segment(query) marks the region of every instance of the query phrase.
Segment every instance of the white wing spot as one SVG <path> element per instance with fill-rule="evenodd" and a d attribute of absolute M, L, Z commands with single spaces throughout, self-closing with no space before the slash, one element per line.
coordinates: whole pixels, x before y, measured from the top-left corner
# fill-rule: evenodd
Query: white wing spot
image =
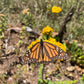
<path fill-rule="evenodd" d="M 58 48 L 57 46 L 57 50 L 58 52 Z"/>
<path fill-rule="evenodd" d="M 59 51 L 62 52 L 62 50 Z"/>
<path fill-rule="evenodd" d="M 29 51 L 30 53 L 30 50 Z"/>

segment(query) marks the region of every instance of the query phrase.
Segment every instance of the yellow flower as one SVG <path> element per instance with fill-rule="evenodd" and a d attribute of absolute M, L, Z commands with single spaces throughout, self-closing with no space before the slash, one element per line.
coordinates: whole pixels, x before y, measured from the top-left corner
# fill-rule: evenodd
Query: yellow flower
<path fill-rule="evenodd" d="M 56 39 L 55 39 L 51 37 L 50 36 L 49 41 L 53 42 L 51 43 L 56 43 Z"/>
<path fill-rule="evenodd" d="M 50 34 L 54 31 L 53 30 L 51 27 L 47 26 L 43 28 L 42 33 L 43 34 Z"/>
<path fill-rule="evenodd" d="M 28 8 L 24 10 L 23 9 L 22 13 L 25 14 L 29 11 L 29 8 Z"/>
<path fill-rule="evenodd" d="M 50 40 L 45 40 L 43 41 L 48 42 L 59 47 L 65 52 L 66 52 L 66 48 L 65 47 L 62 43 L 58 42 L 56 42 L 56 39 L 52 38 L 48 39 Z"/>
<path fill-rule="evenodd" d="M 63 59 L 58 59 L 58 62 L 63 61 Z"/>
<path fill-rule="evenodd" d="M 66 51 L 66 50 L 65 46 L 61 43 L 56 41 L 56 39 L 52 38 L 48 39 L 50 40 L 44 40 L 44 42 L 47 42 L 57 46 L 63 50 L 65 53 Z M 33 48 L 33 44 L 34 45 L 38 42 L 40 42 L 40 40 L 36 39 L 38 40 L 36 40 L 32 42 L 31 43 L 28 47 L 29 50 L 32 46 Z"/>
<path fill-rule="evenodd" d="M 33 48 L 33 44 L 34 45 L 38 42 L 40 42 L 40 40 L 36 39 L 38 40 L 36 40 L 32 42 L 31 43 L 28 47 L 29 50 L 32 46 Z"/>
<path fill-rule="evenodd" d="M 62 43 L 58 42 L 56 42 L 55 45 L 59 47 L 66 52 L 66 48 L 65 47 Z"/>
<path fill-rule="evenodd" d="M 49 40 L 43 40 L 46 42 L 50 42 L 48 43 L 55 44 L 56 43 L 56 39 L 50 37 Z"/>
<path fill-rule="evenodd" d="M 4 14 L 0 14 L 0 16 L 4 17 L 5 15 Z"/>
<path fill-rule="evenodd" d="M 55 13 L 60 13 L 62 10 L 60 7 L 54 6 L 52 8 L 52 12 Z"/>

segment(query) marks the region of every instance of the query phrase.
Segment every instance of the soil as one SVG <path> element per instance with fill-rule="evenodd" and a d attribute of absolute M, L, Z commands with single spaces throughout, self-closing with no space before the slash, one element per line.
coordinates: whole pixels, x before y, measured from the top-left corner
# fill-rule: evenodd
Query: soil
<path fill-rule="evenodd" d="M 25 36 L 25 37 L 21 39 L 20 36 L 21 38 L 21 33 L 12 31 L 12 32 L 9 33 L 5 32 L 5 38 L 1 40 L 0 41 L 0 54 L 1 52 L 0 57 L 0 84 L 37 84 L 38 74 L 40 65 L 39 65 L 35 67 L 33 64 L 31 65 L 28 64 L 28 59 L 24 57 L 26 56 L 25 53 L 27 50 L 28 45 L 37 37 L 32 38 L 34 39 L 29 39 L 29 36 Z M 82 74 L 84 74 L 84 68 L 77 65 L 71 65 L 71 63 L 68 59 L 68 61 L 56 61 L 52 63 L 50 63 L 46 65 L 45 64 L 43 75 L 43 79 L 47 79 L 49 80 L 56 81 L 73 80 L 78 80 L 78 82 L 81 78 Z M 21 43 L 19 43 L 20 40 L 24 41 Z"/>

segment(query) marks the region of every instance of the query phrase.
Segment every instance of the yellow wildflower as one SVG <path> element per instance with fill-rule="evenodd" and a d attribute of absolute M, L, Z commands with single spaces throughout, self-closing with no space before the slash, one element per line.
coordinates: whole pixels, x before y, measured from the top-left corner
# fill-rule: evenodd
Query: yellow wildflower
<path fill-rule="evenodd" d="M 66 52 L 66 48 L 65 47 L 62 43 L 58 42 L 56 42 L 55 45 L 59 47 Z"/>
<path fill-rule="evenodd" d="M 47 26 L 43 28 L 42 33 L 43 34 L 50 34 L 54 31 L 53 30 L 51 27 Z"/>
<path fill-rule="evenodd" d="M 53 43 L 56 43 L 56 39 L 50 37 L 49 40 L 50 41 Z"/>
<path fill-rule="evenodd" d="M 50 37 L 49 40 L 43 40 L 46 42 L 50 42 L 48 43 L 55 44 L 56 43 L 56 39 Z"/>
<path fill-rule="evenodd" d="M 4 14 L 0 14 L 0 16 L 4 17 L 5 15 Z"/>
<path fill-rule="evenodd" d="M 33 48 L 33 44 L 34 45 L 38 42 L 40 42 L 40 40 L 36 39 L 38 40 L 36 40 L 32 42 L 31 43 L 28 47 L 29 50 L 32 46 Z"/>
<path fill-rule="evenodd" d="M 25 14 L 29 11 L 29 8 L 28 8 L 24 10 L 23 9 L 22 13 Z"/>
<path fill-rule="evenodd" d="M 47 81 L 48 80 L 44 79 L 45 83 L 47 83 Z"/>
<path fill-rule="evenodd" d="M 58 42 L 56 42 L 56 39 L 52 38 L 48 39 L 50 40 L 45 40 L 43 41 L 48 42 L 59 47 L 65 52 L 66 52 L 66 48 L 65 47 L 62 43 Z"/>
<path fill-rule="evenodd" d="M 55 13 L 60 13 L 62 10 L 60 7 L 54 6 L 52 8 L 52 12 Z"/>
<path fill-rule="evenodd" d="M 44 42 L 46 42 L 50 43 L 59 47 L 65 52 L 66 52 L 66 50 L 65 46 L 61 43 L 56 41 L 56 39 L 52 38 L 48 39 L 50 40 L 44 40 Z M 28 47 L 29 50 L 32 46 L 33 48 L 33 44 L 34 45 L 38 42 L 40 42 L 40 40 L 36 39 L 38 40 L 33 41 Z"/>
<path fill-rule="evenodd" d="M 58 59 L 58 62 L 63 61 L 63 59 Z"/>

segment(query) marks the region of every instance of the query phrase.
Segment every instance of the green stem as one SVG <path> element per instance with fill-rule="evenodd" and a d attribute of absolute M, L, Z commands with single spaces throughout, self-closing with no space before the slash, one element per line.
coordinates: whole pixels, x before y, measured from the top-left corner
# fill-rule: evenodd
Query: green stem
<path fill-rule="evenodd" d="M 40 65 L 39 74 L 39 78 L 38 76 L 39 80 L 38 78 L 38 84 L 42 84 L 43 82 L 43 74 L 44 68 L 44 64 L 42 64 Z"/>

